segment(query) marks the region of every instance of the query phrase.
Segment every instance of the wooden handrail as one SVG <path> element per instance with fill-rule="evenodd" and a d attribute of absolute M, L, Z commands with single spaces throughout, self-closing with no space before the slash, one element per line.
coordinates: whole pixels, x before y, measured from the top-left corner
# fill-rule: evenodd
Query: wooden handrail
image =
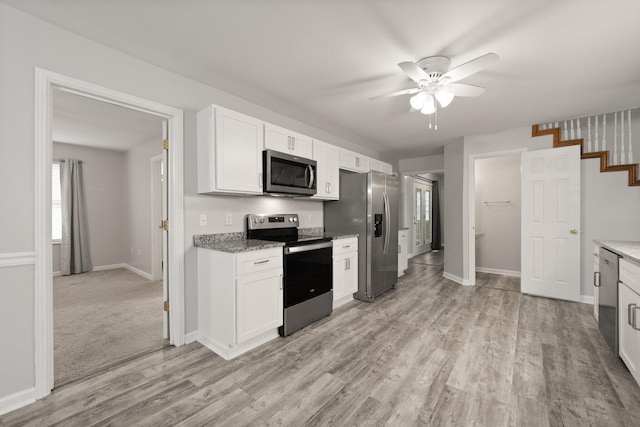
<path fill-rule="evenodd" d="M 640 186 L 639 166 L 637 163 L 620 165 L 609 165 L 609 151 L 603 151 L 584 153 L 583 138 L 564 141 L 561 140 L 561 130 L 559 127 L 547 129 L 541 129 L 537 124 L 532 126 L 532 137 L 551 135 L 553 136 L 553 148 L 569 146 L 580 145 L 581 158 L 585 159 L 600 158 L 600 172 L 613 172 L 626 171 L 628 174 L 628 186 Z"/>

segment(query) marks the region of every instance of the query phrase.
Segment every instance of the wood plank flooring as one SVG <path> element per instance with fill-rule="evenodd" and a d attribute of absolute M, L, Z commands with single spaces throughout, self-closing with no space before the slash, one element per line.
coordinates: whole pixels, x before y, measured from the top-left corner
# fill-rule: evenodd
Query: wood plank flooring
<path fill-rule="evenodd" d="M 197 343 L 177 348 L 166 348 L 57 389 L 45 399 L 0 417 L 0 425 L 53 425 L 76 426 L 101 425 L 241 426 L 245 425 L 338 426 L 368 425 L 553 426 L 638 426 L 640 418 L 640 390 L 621 361 L 607 347 L 592 316 L 592 306 L 520 295 L 518 279 L 479 273 L 477 287 L 463 287 L 442 277 L 442 251 L 415 257 L 395 289 L 371 303 L 353 301 L 322 320 L 289 337 L 276 339 L 230 362 L 222 359 Z"/>

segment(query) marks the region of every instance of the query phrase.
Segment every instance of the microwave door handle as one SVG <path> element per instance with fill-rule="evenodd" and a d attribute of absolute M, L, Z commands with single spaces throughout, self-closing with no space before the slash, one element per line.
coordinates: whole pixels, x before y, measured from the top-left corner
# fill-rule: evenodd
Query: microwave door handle
<path fill-rule="evenodd" d="M 315 181 L 315 175 L 313 169 L 314 168 L 310 165 L 307 166 L 308 169 L 310 178 L 309 179 L 309 183 L 307 188 L 313 188 Z"/>

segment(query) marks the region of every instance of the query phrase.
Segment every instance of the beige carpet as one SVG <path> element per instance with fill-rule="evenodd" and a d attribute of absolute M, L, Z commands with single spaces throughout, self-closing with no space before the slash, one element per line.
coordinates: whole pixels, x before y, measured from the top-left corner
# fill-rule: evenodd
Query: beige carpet
<path fill-rule="evenodd" d="M 162 282 L 147 280 L 128 270 L 122 268 L 54 278 L 54 383 L 56 387 L 73 380 L 84 377 L 111 365 L 134 356 L 166 345 L 166 341 L 162 337 Z"/>

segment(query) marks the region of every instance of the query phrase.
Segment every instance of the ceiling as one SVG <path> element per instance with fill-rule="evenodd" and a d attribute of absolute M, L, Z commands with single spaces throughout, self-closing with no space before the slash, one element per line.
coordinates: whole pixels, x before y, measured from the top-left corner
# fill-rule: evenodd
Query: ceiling
<path fill-rule="evenodd" d="M 640 39 L 640 2 L 636 0 L 483 0 L 393 0 L 300 1 L 288 0 L 201 1 L 133 0 L 122 2 L 68 0 L 0 0 L 14 7 L 96 41 L 172 71 L 226 91 L 393 158 L 404 158 L 441 153 L 444 144 L 462 137 L 639 106 L 640 93 L 640 50 L 633 45 Z M 408 96 L 369 101 L 374 96 L 414 86 L 397 66 L 399 62 L 435 55 L 447 55 L 455 67 L 490 51 L 500 55 L 500 62 L 463 81 L 488 88 L 479 98 L 456 98 L 449 107 L 438 112 L 438 131 L 428 129 L 428 117 L 409 110 Z"/>
<path fill-rule="evenodd" d="M 120 151 L 127 151 L 142 142 L 147 141 L 152 138 L 162 138 L 162 118 L 146 113 L 77 95 L 56 88 L 53 92 L 52 135 L 52 141 Z"/>

